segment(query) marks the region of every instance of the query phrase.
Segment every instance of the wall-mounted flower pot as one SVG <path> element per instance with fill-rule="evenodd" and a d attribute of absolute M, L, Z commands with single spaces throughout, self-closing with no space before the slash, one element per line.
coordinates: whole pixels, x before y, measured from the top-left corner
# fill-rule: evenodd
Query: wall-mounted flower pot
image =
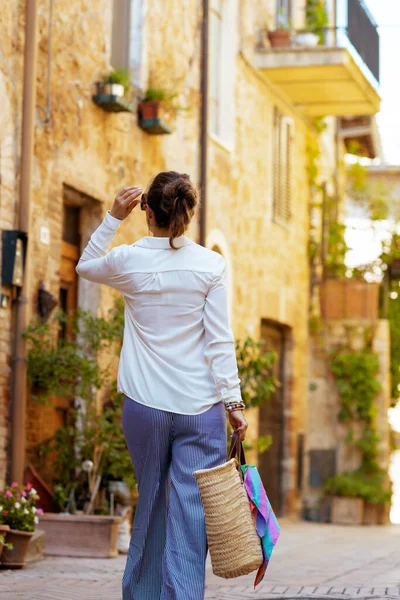
<path fill-rule="evenodd" d="M 133 104 L 128 99 L 124 97 L 125 90 L 123 85 L 114 83 L 96 82 L 96 93 L 92 98 L 95 104 L 107 112 L 133 112 Z"/>
<path fill-rule="evenodd" d="M 331 522 L 335 524 L 348 525 L 363 525 L 364 505 L 364 501 L 362 498 L 352 497 L 345 497 L 335 496 L 332 498 L 331 513 Z"/>
<path fill-rule="evenodd" d="M 133 104 L 123 97 L 112 95 L 102 95 L 96 94 L 92 98 L 96 105 L 97 105 L 103 110 L 107 112 L 133 112 Z"/>
<path fill-rule="evenodd" d="M 99 93 L 103 93 L 105 95 L 111 95 L 119 97 L 123 97 L 125 93 L 125 90 L 123 85 L 115 83 L 105 83 L 103 84 L 102 85 L 102 91 Z"/>
<path fill-rule="evenodd" d="M 138 110 L 139 126 L 148 133 L 153 134 L 170 134 L 173 130 L 169 122 L 170 118 L 170 113 L 166 109 L 164 105 L 161 101 L 154 101 L 146 100 L 139 103 Z"/>
<path fill-rule="evenodd" d="M 268 31 L 268 38 L 270 43 L 272 47 L 283 47 L 290 46 L 291 42 L 291 31 L 284 29 L 280 30 Z"/>
<path fill-rule="evenodd" d="M 2 568 L 21 568 L 26 565 L 25 558 L 30 540 L 34 534 L 34 532 L 28 532 L 9 529 L 6 538 L 6 542 L 12 544 L 12 549 L 8 549 L 4 546 L 0 559 Z"/>
<path fill-rule="evenodd" d="M 116 557 L 118 553 L 117 547 L 118 531 L 118 526 L 121 521 L 121 517 L 111 516 L 85 515 L 73 515 L 61 513 L 44 513 L 40 518 L 40 529 L 44 530 L 46 536 L 45 555 L 100 558 Z"/>
<path fill-rule="evenodd" d="M 302 47 L 316 47 L 319 42 L 319 36 L 311 32 L 303 32 L 297 34 L 292 38 L 292 42 L 296 45 Z"/>

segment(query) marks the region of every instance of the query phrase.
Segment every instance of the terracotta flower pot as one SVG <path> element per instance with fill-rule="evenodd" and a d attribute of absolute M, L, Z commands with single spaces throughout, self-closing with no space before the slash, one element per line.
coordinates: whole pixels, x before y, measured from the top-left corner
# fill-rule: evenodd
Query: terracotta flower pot
<path fill-rule="evenodd" d="M 1 524 L 0 525 L 0 536 L 3 536 L 4 540 L 6 540 L 6 537 L 7 533 L 10 529 L 9 525 Z M 3 550 L 3 542 L 2 544 L 0 540 L 0 558 Z"/>
<path fill-rule="evenodd" d="M 268 31 L 268 38 L 270 43 L 272 47 L 283 47 L 290 46 L 291 40 L 291 32 L 286 29 L 281 29 L 283 30 Z"/>
<path fill-rule="evenodd" d="M 362 279 L 339 279 L 330 277 L 322 282 L 320 290 L 321 298 L 321 311 L 323 318 L 328 320 L 343 319 L 360 319 L 362 318 L 377 321 L 379 314 L 379 283 L 368 282 Z"/>
<path fill-rule="evenodd" d="M 141 116 L 142 120 L 155 119 L 159 119 L 163 118 L 164 114 L 164 108 L 163 104 L 159 101 L 153 101 L 147 100 L 139 103 L 139 109 Z"/>
<path fill-rule="evenodd" d="M 21 568 L 25 566 L 25 558 L 30 540 L 34 533 L 35 532 L 28 532 L 9 529 L 6 539 L 7 543 L 11 543 L 13 547 L 11 550 L 4 548 L 0 559 L 2 568 Z"/>

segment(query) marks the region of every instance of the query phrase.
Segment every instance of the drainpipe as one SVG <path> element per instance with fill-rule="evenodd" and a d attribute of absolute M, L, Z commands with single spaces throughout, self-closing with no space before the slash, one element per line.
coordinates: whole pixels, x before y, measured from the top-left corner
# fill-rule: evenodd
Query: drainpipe
<path fill-rule="evenodd" d="M 18 229 L 29 235 L 32 171 L 33 165 L 36 92 L 37 21 L 37 0 L 25 0 L 25 17 L 26 15 L 24 58 L 23 85 L 22 126 L 20 181 L 19 198 Z M 11 422 L 11 477 L 13 481 L 22 482 L 25 463 L 25 442 L 26 436 L 25 425 L 27 384 L 26 377 L 26 355 L 25 342 L 21 336 L 28 325 L 29 301 L 29 246 L 30 242 L 28 236 L 28 247 L 24 271 L 24 278 L 22 288 L 16 302 L 16 318 L 14 350 L 12 364 Z"/>
<path fill-rule="evenodd" d="M 199 243 L 204 247 L 206 243 L 206 222 L 207 200 L 207 159 L 208 137 L 208 129 L 207 125 L 208 117 L 208 60 L 209 44 L 208 33 L 209 11 L 209 0 L 203 0 L 202 40 L 201 65 L 201 80 L 200 84 L 201 98 L 200 131 L 200 180 L 201 200 L 199 225 L 200 229 Z"/>

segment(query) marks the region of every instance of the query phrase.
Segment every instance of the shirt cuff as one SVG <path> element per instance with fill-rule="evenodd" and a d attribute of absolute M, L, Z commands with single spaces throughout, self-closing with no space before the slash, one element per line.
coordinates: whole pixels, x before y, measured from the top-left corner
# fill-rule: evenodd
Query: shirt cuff
<path fill-rule="evenodd" d="M 118 219 L 111 215 L 110 211 L 109 209 L 106 213 L 104 220 L 104 223 L 114 230 L 117 230 L 119 226 L 122 222 L 122 220 Z"/>

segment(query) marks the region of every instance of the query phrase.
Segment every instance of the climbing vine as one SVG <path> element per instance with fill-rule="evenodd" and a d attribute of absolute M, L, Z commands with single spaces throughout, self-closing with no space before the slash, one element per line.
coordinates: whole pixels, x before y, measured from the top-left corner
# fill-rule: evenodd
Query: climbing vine
<path fill-rule="evenodd" d="M 241 391 L 243 400 L 247 406 L 259 406 L 264 402 L 269 399 L 279 384 L 273 373 L 273 369 L 276 359 L 276 353 L 272 351 L 264 351 L 262 341 L 256 341 L 249 336 L 244 340 L 236 340 L 236 354 L 239 376 L 241 383 Z"/>
<path fill-rule="evenodd" d="M 327 480 L 324 487 L 326 492 L 341 495 L 347 495 L 363 497 L 367 501 L 379 504 L 390 502 L 391 492 L 385 484 L 387 477 L 387 471 L 381 468 L 378 461 L 380 436 L 377 429 L 376 420 L 378 407 L 375 403 L 375 399 L 381 387 L 377 377 L 379 370 L 379 358 L 369 349 L 365 349 L 359 352 L 353 352 L 347 349 L 341 349 L 333 354 L 330 361 L 330 369 L 335 377 L 340 399 L 340 408 L 337 419 L 348 427 L 345 441 L 348 445 L 358 449 L 361 455 L 361 463 L 359 468 L 350 472 L 341 473 Z"/>

